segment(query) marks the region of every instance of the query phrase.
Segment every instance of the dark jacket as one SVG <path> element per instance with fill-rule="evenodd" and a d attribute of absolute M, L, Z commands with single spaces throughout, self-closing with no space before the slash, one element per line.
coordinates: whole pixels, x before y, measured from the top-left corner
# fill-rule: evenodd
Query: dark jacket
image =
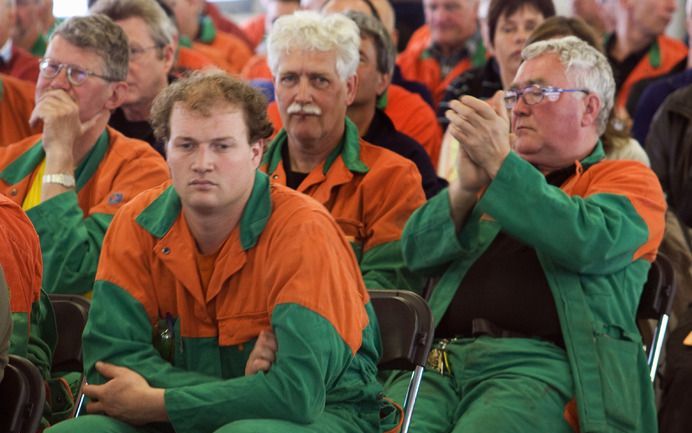
<path fill-rule="evenodd" d="M 676 91 L 668 97 L 655 116 L 647 137 L 645 149 L 649 155 L 652 169 L 656 172 L 667 196 L 668 203 L 688 227 L 692 226 L 692 84 Z"/>

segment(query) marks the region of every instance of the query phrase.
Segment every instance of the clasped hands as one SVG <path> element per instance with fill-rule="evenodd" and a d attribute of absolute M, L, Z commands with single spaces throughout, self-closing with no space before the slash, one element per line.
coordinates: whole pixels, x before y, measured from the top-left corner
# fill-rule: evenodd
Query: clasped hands
<path fill-rule="evenodd" d="M 449 128 L 450 133 L 459 143 L 458 177 L 459 186 L 466 192 L 474 193 L 485 187 L 496 174 L 511 149 L 510 138 L 510 124 L 507 112 L 503 102 L 503 92 L 499 91 L 490 100 L 485 101 L 469 96 L 464 96 L 457 100 L 451 101 L 450 108 L 446 113 L 446 117 L 450 121 Z"/>

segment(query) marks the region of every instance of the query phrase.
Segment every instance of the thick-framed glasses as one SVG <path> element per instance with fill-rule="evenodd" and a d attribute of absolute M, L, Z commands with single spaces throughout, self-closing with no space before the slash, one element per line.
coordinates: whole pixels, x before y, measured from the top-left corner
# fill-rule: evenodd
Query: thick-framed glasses
<path fill-rule="evenodd" d="M 56 62 L 49 58 L 44 58 L 39 61 L 40 74 L 47 78 L 55 78 L 63 68 L 65 68 L 68 80 L 73 86 L 80 86 L 91 76 L 97 77 L 109 82 L 120 81 L 108 76 L 98 74 L 75 65 L 60 63 Z"/>
<path fill-rule="evenodd" d="M 535 84 L 521 89 L 514 89 L 506 91 L 504 97 L 504 101 L 506 109 L 512 109 L 520 97 L 526 105 L 534 105 L 540 103 L 545 98 L 552 102 L 558 101 L 562 93 L 582 93 L 589 94 L 590 90 L 582 88 L 570 89 L 566 89 L 548 86 L 542 86 Z"/>
<path fill-rule="evenodd" d="M 161 46 L 157 44 L 158 45 L 147 46 L 149 47 L 130 46 L 129 49 L 129 60 L 135 60 L 142 56 L 145 52 L 150 50 L 155 49 L 161 48 Z"/>

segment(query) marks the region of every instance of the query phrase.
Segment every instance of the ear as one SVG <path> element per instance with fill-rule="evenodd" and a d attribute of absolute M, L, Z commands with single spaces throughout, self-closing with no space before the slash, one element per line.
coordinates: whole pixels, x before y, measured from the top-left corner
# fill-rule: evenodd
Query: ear
<path fill-rule="evenodd" d="M 582 114 L 581 122 L 581 126 L 591 126 L 596 124 L 598 116 L 603 106 L 600 99 L 596 94 L 591 93 L 584 96 L 584 111 Z"/>
<path fill-rule="evenodd" d="M 346 83 L 346 106 L 350 105 L 353 101 L 356 95 L 358 86 L 358 78 L 357 74 L 353 74 L 351 77 L 347 78 Z"/>
<path fill-rule="evenodd" d="M 165 69 L 169 74 L 175 62 L 175 51 L 172 44 L 167 44 L 162 49 L 163 58 L 165 65 Z"/>
<path fill-rule="evenodd" d="M 252 153 L 251 159 L 253 162 L 255 168 L 258 168 L 261 161 L 262 156 L 264 152 L 266 144 L 266 139 L 260 139 L 256 142 L 250 144 L 251 150 L 251 155 Z"/>
<path fill-rule="evenodd" d="M 389 86 L 391 82 L 391 73 L 378 73 L 378 77 L 376 89 L 376 93 L 378 96 L 383 94 Z"/>
<path fill-rule="evenodd" d="M 128 86 L 126 82 L 122 81 L 110 83 L 111 89 L 111 93 L 104 105 L 104 108 L 110 111 L 114 111 L 116 109 L 121 105 L 125 98 L 127 91 Z"/>

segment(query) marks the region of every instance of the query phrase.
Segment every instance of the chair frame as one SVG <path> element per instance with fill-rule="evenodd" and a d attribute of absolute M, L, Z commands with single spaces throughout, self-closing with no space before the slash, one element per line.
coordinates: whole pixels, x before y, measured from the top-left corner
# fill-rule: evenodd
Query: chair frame
<path fill-rule="evenodd" d="M 372 303 L 378 318 L 382 338 L 383 354 L 378 367 L 383 370 L 394 369 L 412 370 L 412 372 L 403 405 L 404 415 L 400 433 L 407 433 L 411 423 L 414 408 L 428 355 L 434 339 L 434 323 L 432 313 L 426 301 L 415 293 L 407 291 L 383 290 L 371 290 L 370 294 Z"/>
<path fill-rule="evenodd" d="M 676 289 L 674 270 L 670 261 L 666 256 L 659 253 L 656 259 L 652 264 L 642 292 L 636 318 L 640 320 L 653 319 L 657 321 L 647 352 L 647 363 L 651 380 L 655 382 L 659 362 L 668 328 L 668 324 Z"/>

